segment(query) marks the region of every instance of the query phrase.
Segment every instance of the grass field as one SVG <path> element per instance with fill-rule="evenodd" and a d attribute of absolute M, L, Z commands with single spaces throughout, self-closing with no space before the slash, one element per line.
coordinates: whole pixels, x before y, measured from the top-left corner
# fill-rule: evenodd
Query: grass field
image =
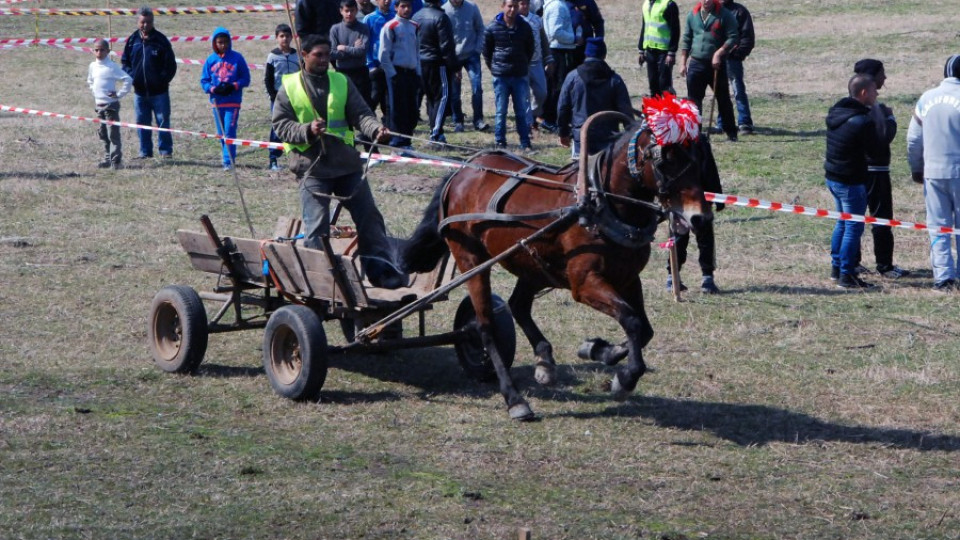
<path fill-rule="evenodd" d="M 155 291 L 172 282 L 209 290 L 213 278 L 192 270 L 174 235 L 177 228 L 199 229 L 198 217 L 205 212 L 223 234 L 249 236 L 233 178 L 220 170 L 218 145 L 210 140 L 175 137 L 174 160 L 136 162 L 136 133 L 124 130 L 126 170 L 98 171 L 99 144 L 92 125 L 2 112 L 0 129 L 0 538 L 204 538 L 377 539 L 514 538 L 527 526 L 535 539 L 960 538 L 960 300 L 931 290 L 927 235 L 897 230 L 896 262 L 915 273 L 897 282 L 866 275 L 884 287 L 876 293 L 845 293 L 828 281 L 830 221 L 732 207 L 717 215 L 719 297 L 690 292 L 679 305 L 664 291 L 666 254 L 658 249 L 644 275 L 647 309 L 657 333 L 644 354 L 651 369 L 627 403 L 613 402 L 604 388 L 612 372 L 575 358 L 584 337 L 620 338 L 618 325 L 556 291 L 538 300 L 534 314 L 554 343 L 562 385 L 546 390 L 535 385 L 530 349 L 520 342 L 514 376 L 543 421 L 526 425 L 509 421 L 495 386 L 474 383 L 461 372 L 451 347 L 333 359 L 320 403 L 294 404 L 273 394 L 260 366 L 260 331 L 214 336 L 197 376 L 170 376 L 153 366 L 146 344 L 146 315 Z M 832 0 L 753 1 L 759 44 L 746 65 L 757 135 L 715 144 L 726 193 L 821 207 L 833 204 L 822 182 L 823 116 L 844 91 L 854 61 L 867 56 L 884 60 L 889 78 L 880 98 L 895 109 L 900 124 L 892 164 L 896 215 L 903 220 L 925 222 L 921 189 L 910 182 L 905 162 L 905 131 L 912 107 L 922 91 L 938 83 L 945 57 L 958 51 L 954 7 L 945 2 Z M 92 55 L 46 48 L 0 50 L 0 104 L 90 116 L 94 105 L 84 80 Z M 402 237 L 412 230 L 443 170 L 380 164 L 369 175 L 390 231 Z M 277 217 L 299 213 L 296 183 L 288 174 L 267 172 L 265 150 L 239 149 L 239 178 L 258 234 L 268 236 Z M 639 14 L 634 1 L 604 1 L 612 63 L 638 99 L 647 86 L 634 54 Z M 62 37 L 106 35 L 104 17 L 0 17 L 0 37 Z M 167 35 L 203 35 L 221 23 L 237 34 L 267 34 L 283 15 L 157 16 L 156 27 Z M 173 85 L 173 128 L 214 131 L 198 67 L 181 66 Z M 240 137 L 267 139 L 268 101 L 256 71 L 240 120 Z M 429 332 L 447 331 L 462 290 L 427 317 Z M 551 137 L 534 140 L 542 159 L 560 164 L 567 156 Z M 262 63 L 272 43 L 237 43 L 249 62 Z M 203 60 L 210 51 L 205 44 L 176 43 L 178 56 Z M 450 141 L 478 148 L 492 143 L 492 136 L 467 133 Z M 112 35 L 126 36 L 136 27 L 132 17 L 112 17 Z M 103 7 L 104 0 L 63 0 L 42 7 Z M 513 280 L 497 270 L 495 291 L 507 297 Z M 696 285 L 695 248 L 683 276 Z M 492 88 L 485 72 L 486 113 L 492 121 Z M 122 120 L 133 121 L 132 98 L 123 100 Z M 873 266 L 872 243 L 864 235 L 864 262 Z M 497 10 L 497 0 L 480 1 L 487 19 Z M 331 324 L 327 339 L 342 344 L 339 330 Z M 137 1 L 112 0 L 112 7 L 137 7 Z"/>

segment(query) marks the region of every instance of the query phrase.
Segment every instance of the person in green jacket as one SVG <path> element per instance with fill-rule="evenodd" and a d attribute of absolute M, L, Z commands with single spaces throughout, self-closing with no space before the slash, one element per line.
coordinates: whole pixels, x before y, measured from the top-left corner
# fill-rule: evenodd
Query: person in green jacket
<path fill-rule="evenodd" d="M 739 37 L 738 24 L 734 14 L 722 6 L 719 0 L 701 0 L 686 17 L 685 29 L 681 45 L 681 75 L 686 77 L 688 97 L 696 103 L 701 112 L 704 121 L 709 122 L 703 107 L 703 101 L 708 85 L 713 89 L 722 125 L 729 140 L 734 142 L 738 139 L 733 107 L 730 97 L 725 59 L 728 53 L 737 45 Z"/>

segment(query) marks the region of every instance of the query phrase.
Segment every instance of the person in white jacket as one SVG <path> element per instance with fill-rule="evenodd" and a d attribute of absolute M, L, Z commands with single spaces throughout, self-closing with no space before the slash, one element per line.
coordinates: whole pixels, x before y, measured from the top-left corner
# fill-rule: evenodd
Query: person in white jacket
<path fill-rule="evenodd" d="M 934 280 L 934 289 L 944 291 L 960 290 L 959 274 L 952 251 L 953 240 L 957 236 L 939 232 L 940 227 L 960 228 L 960 55 L 953 55 L 947 60 L 944 70 L 944 79 L 939 86 L 924 93 L 918 101 L 909 127 L 907 142 L 908 160 L 913 180 L 924 185 L 924 194 L 931 247 L 931 262 Z"/>
<path fill-rule="evenodd" d="M 120 122 L 120 100 L 132 90 L 132 78 L 116 63 L 109 58 L 110 44 L 104 39 L 98 39 L 94 45 L 94 53 L 97 59 L 89 64 L 87 82 L 94 96 L 97 116 L 102 120 Z M 97 167 L 120 169 L 122 162 L 122 150 L 120 126 L 100 123 L 97 134 L 104 145 L 104 157 Z"/>

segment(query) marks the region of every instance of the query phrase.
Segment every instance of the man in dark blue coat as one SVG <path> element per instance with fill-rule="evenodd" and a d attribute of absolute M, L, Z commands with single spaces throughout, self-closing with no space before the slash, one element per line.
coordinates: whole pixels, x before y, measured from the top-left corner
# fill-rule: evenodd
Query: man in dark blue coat
<path fill-rule="evenodd" d="M 529 96 L 528 69 L 533 57 L 535 47 L 533 33 L 530 26 L 519 14 L 519 0 L 502 0 L 502 11 L 485 29 L 482 56 L 493 77 L 496 108 L 495 125 L 495 142 L 497 148 L 506 148 L 506 119 L 509 100 L 513 100 L 516 125 L 523 151 L 529 153 L 533 151 L 530 140 L 530 127 L 527 122 L 526 114 Z"/>
<path fill-rule="evenodd" d="M 154 118 L 159 128 L 170 128 L 170 108 L 169 85 L 176 73 L 177 68 L 171 44 L 165 36 L 154 28 L 154 15 L 151 8 L 144 6 L 138 10 L 138 29 L 127 39 L 121 61 L 123 69 L 133 79 L 136 122 L 141 125 L 150 125 Z M 152 131 L 142 128 L 139 132 L 139 159 L 153 157 Z M 158 133 L 160 157 L 172 157 L 172 137 L 169 131 Z"/>
<path fill-rule="evenodd" d="M 633 119 L 633 109 L 627 88 L 622 78 L 605 62 L 606 48 L 603 38 L 591 37 L 586 42 L 584 63 L 568 74 L 564 81 L 560 94 L 557 113 L 560 143 L 564 148 L 571 147 L 571 134 L 573 142 L 572 157 L 577 158 L 580 152 L 580 129 L 588 117 L 597 112 L 608 110 L 618 111 Z M 592 125 L 588 137 L 589 144 L 588 153 L 592 154 L 600 151 L 619 135 L 619 122 L 605 122 Z"/>

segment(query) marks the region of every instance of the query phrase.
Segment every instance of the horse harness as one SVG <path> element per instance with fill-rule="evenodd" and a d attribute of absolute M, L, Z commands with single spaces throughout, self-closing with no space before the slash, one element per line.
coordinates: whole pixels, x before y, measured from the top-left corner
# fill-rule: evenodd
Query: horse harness
<path fill-rule="evenodd" d="M 637 249 L 653 242 L 657 228 L 671 213 L 655 203 L 626 197 L 628 203 L 643 207 L 655 214 L 657 218 L 644 227 L 637 227 L 626 223 L 617 216 L 613 209 L 611 200 L 625 198 L 607 192 L 602 179 L 610 174 L 611 162 L 608 148 L 589 157 L 587 180 L 591 196 L 584 202 L 544 212 L 524 214 L 503 213 L 507 198 L 533 173 L 542 170 L 554 175 L 559 174 L 562 168 L 553 168 L 498 150 L 480 151 L 466 161 L 471 162 L 478 156 L 492 154 L 504 155 L 524 165 L 504 182 L 491 197 L 485 212 L 467 213 L 450 216 L 445 215 L 446 204 L 440 204 L 441 214 L 438 228 L 441 233 L 453 223 L 472 221 L 518 222 L 554 218 L 561 220 L 577 216 L 582 226 L 620 246 L 629 249 Z M 627 153 L 628 168 L 632 178 L 639 181 L 642 177 L 643 164 L 648 160 L 652 161 L 657 187 L 656 195 L 662 199 L 669 193 L 669 186 L 679 175 L 669 176 L 662 171 L 661 166 L 664 161 L 661 146 L 654 142 L 643 148 L 639 148 L 639 140 L 643 133 L 650 130 L 644 122 L 630 140 Z M 529 253 L 542 264 L 547 265 L 533 249 L 523 244 Z M 448 181 L 441 196 L 442 202 L 447 200 L 450 183 Z"/>

